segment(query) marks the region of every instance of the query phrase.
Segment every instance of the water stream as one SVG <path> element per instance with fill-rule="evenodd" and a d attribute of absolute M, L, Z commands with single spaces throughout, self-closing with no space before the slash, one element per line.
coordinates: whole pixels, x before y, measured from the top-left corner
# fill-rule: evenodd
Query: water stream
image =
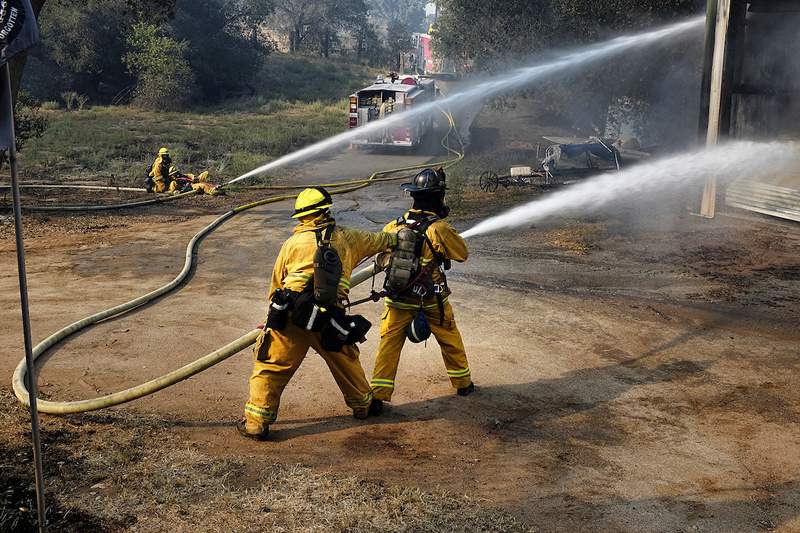
<path fill-rule="evenodd" d="M 751 179 L 800 172 L 800 147 L 794 143 L 734 141 L 689 153 L 684 153 L 640 164 L 622 171 L 603 174 L 509 210 L 503 213 L 484 220 L 462 234 L 465 238 L 534 224 L 554 216 L 582 214 L 590 213 L 620 200 L 628 200 L 628 205 L 644 199 L 657 199 L 658 195 L 681 189 L 693 184 L 699 186 L 711 175 L 723 182 L 744 178 Z"/>
<path fill-rule="evenodd" d="M 283 156 L 229 181 L 228 184 L 233 183 L 262 174 L 282 166 L 311 159 L 334 148 L 345 146 L 354 140 L 362 138 L 371 132 L 380 131 L 397 123 L 436 112 L 438 107 L 456 103 L 460 106 L 473 102 L 477 104 L 490 97 L 519 89 L 535 81 L 585 68 L 593 63 L 605 60 L 659 43 L 682 37 L 703 27 L 704 17 L 696 17 L 688 20 L 645 32 L 623 36 L 607 41 L 557 55 L 552 59 L 544 61 L 478 82 L 465 90 L 451 94 L 446 97 L 385 118 L 347 131 Z"/>

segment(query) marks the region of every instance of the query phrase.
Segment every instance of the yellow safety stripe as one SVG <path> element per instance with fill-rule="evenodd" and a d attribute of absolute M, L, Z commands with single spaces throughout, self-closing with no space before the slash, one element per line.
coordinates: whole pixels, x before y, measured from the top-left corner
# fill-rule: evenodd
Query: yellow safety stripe
<path fill-rule="evenodd" d="M 421 264 L 422 266 L 426 266 L 428 264 L 432 261 L 432 259 L 422 258 L 421 260 Z"/>
<path fill-rule="evenodd" d="M 344 277 L 340 279 L 339 284 L 341 286 L 345 287 L 349 289 L 351 284 L 349 279 Z"/>
<path fill-rule="evenodd" d="M 346 402 L 348 406 L 355 407 L 363 407 L 367 406 L 371 403 L 372 399 L 372 392 L 368 392 L 361 400 L 353 399 L 347 399 Z"/>
<path fill-rule="evenodd" d="M 408 310 L 416 310 L 420 309 L 420 305 L 416 304 L 401 302 L 396 301 L 387 297 L 385 300 L 387 306 L 394 308 Z M 422 310 L 438 310 L 440 304 L 436 303 L 426 304 L 422 306 Z M 449 298 L 444 298 L 442 304 L 446 303 Z"/>
<path fill-rule="evenodd" d="M 371 386 L 377 387 L 394 388 L 394 382 L 393 380 L 373 378 L 371 381 Z"/>
<path fill-rule="evenodd" d="M 276 417 L 275 412 L 264 408 L 260 407 L 248 402 L 245 406 L 245 412 L 246 412 L 256 417 L 266 421 L 273 421 Z"/>
<path fill-rule="evenodd" d="M 289 273 L 284 279 L 284 283 L 290 279 L 297 279 L 305 281 L 309 280 L 313 277 L 311 274 L 297 273 Z"/>
<path fill-rule="evenodd" d="M 447 372 L 450 377 L 464 377 L 470 374 L 470 372 L 469 368 L 465 368 L 467 369 L 453 370 L 448 370 Z"/>

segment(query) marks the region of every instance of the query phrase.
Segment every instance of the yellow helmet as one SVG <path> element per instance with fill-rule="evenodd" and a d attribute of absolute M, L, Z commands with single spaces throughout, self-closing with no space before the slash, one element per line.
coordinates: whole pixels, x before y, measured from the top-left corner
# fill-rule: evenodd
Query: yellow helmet
<path fill-rule="evenodd" d="M 168 148 L 164 147 L 161 147 L 158 153 L 159 156 L 165 155 L 169 155 L 169 151 Z"/>
<path fill-rule="evenodd" d="M 299 218 L 308 215 L 320 212 L 331 207 L 333 203 L 331 195 L 322 187 L 306 188 L 297 196 L 295 204 L 295 211 L 291 218 Z"/>
<path fill-rule="evenodd" d="M 179 171 L 177 167 L 173 165 L 174 166 L 170 166 L 168 173 L 169 177 L 173 177 L 174 176 L 179 175 Z"/>

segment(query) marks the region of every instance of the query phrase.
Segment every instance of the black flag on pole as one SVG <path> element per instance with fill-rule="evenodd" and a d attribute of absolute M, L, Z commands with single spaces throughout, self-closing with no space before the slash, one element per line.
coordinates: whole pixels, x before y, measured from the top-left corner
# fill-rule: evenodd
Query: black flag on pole
<path fill-rule="evenodd" d="M 39 39 L 39 32 L 35 16 L 29 0 L 0 0 L 0 67 L 8 69 L 7 63 L 12 57 L 36 44 Z M 14 142 L 12 97 L 5 83 L 0 83 L 0 150 L 4 150 L 10 147 Z"/>
<path fill-rule="evenodd" d="M 8 150 L 15 142 L 15 137 L 13 115 L 13 104 L 10 86 L 5 82 L 5 78 L 8 74 L 5 71 L 0 82 L 0 150 Z M 3 71 L 8 69 L 8 65 L 0 66 Z"/>
<path fill-rule="evenodd" d="M 0 0 L 0 64 L 5 63 L 15 55 L 35 45 L 39 40 L 39 32 L 35 16 L 29 0 Z"/>

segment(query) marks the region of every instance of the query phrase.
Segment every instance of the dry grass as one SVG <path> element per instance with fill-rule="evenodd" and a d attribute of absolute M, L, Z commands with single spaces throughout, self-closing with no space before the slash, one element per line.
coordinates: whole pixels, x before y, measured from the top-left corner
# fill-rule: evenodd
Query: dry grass
<path fill-rule="evenodd" d="M 51 529 L 61 531 L 225 531 L 324 532 L 420 531 L 441 532 L 466 531 L 525 531 L 524 527 L 508 514 L 483 507 L 479 501 L 444 493 L 431 494 L 414 488 L 396 487 L 320 472 L 299 465 L 249 464 L 245 461 L 213 458 L 179 439 L 162 420 L 154 417 L 133 417 L 116 410 L 110 415 L 44 419 L 43 434 Z M 6 390 L 0 394 L 3 424 L 0 435 L 0 488 L 6 496 L 0 516 L 0 530 L 29 531 L 33 525 L 30 455 L 25 430 L 28 416 Z M 15 492 L 11 489 L 19 485 L 25 489 Z"/>

